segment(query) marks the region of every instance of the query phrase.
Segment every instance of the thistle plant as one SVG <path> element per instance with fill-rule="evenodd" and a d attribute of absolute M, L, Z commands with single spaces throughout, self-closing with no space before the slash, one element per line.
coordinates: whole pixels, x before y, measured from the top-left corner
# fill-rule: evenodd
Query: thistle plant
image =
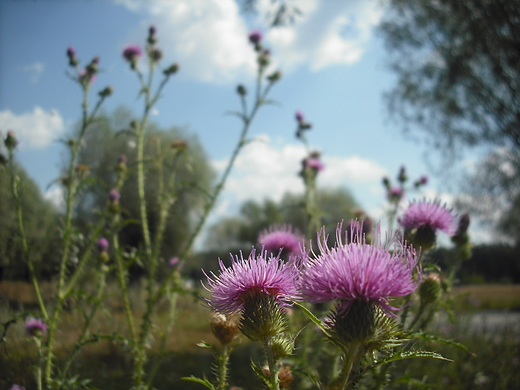
<path fill-rule="evenodd" d="M 329 244 L 325 227 L 320 227 L 320 213 L 316 197 L 317 177 L 323 169 L 320 153 L 309 148 L 306 134 L 312 127 L 300 111 L 295 116 L 297 124 L 296 137 L 304 144 L 306 151 L 300 174 L 304 182 L 307 223 L 304 235 L 287 224 L 274 225 L 258 234 L 259 252 L 253 249 L 249 255 L 233 254 L 229 267 L 219 260 L 220 271 L 207 273 L 204 285 L 209 294 L 203 301 L 212 311 L 209 326 L 219 345 L 198 344 L 212 350 L 216 359 L 215 379 L 190 377 L 184 378 L 213 390 L 226 390 L 230 387 L 229 360 L 242 335 L 261 346 L 264 353 L 263 362 L 252 361 L 253 371 L 267 389 L 276 390 L 287 389 L 296 378 L 302 388 L 341 390 L 360 388 L 381 389 L 387 385 L 392 362 L 413 357 L 444 358 L 436 353 L 413 349 L 412 342 L 422 339 L 450 342 L 425 333 L 438 309 L 448 306 L 446 294 L 462 261 L 469 257 L 471 249 L 468 233 L 469 217 L 463 214 L 458 220 L 452 211 L 438 201 L 414 201 L 398 216 L 408 177 L 404 167 L 400 170 L 395 188 L 387 178 L 383 180 L 391 207 L 389 216 L 391 227 L 397 220 L 402 230 L 382 232 L 380 223 L 372 229 L 370 218 L 359 214 L 360 219 L 337 224 L 335 243 Z M 181 272 L 191 253 L 193 244 L 202 230 L 224 187 L 239 154 L 251 140 L 249 130 L 260 108 L 269 103 L 268 94 L 282 76 L 281 71 L 270 71 L 271 53 L 264 45 L 261 32 L 253 31 L 248 38 L 256 54 L 257 72 L 251 95 L 243 84 L 236 87 L 242 110 L 231 113 L 241 121 L 241 133 L 227 165 L 213 190 L 202 189 L 206 196 L 201 214 L 181 251 L 166 262 L 161 255 L 167 224 L 180 190 L 175 168 L 167 178 L 163 171 L 168 156 L 177 165 L 188 148 L 183 141 L 174 142 L 166 157 L 159 140 L 149 137 L 150 115 L 169 81 L 181 68 L 176 62 L 161 69 L 163 54 L 158 44 L 157 29 L 151 26 L 143 49 L 135 45 L 126 46 L 121 55 L 138 80 L 143 109 L 140 118 L 131 122 L 127 133 L 135 139 L 136 149 L 132 165 L 123 154 L 114 163 L 115 178 L 106 184 L 106 202 L 96 221 L 85 236 L 81 236 L 74 224 L 78 196 L 85 187 L 94 183 L 89 167 L 79 162 L 86 133 L 92 128 L 103 102 L 114 92 L 110 85 L 99 91 L 93 109 L 89 103 L 92 85 L 99 72 L 100 57 L 94 57 L 83 69 L 74 49 L 69 47 L 66 53 L 73 74 L 68 76 L 82 89 L 82 118 L 77 134 L 64 141 L 69 153 L 67 170 L 59 181 L 66 193 L 55 300 L 52 305 L 43 301 L 34 257 L 26 237 L 19 182 L 15 169 L 14 153 L 18 142 L 14 132 L 9 131 L 4 139 L 23 259 L 28 268 L 39 306 L 37 318 L 24 313 L 26 335 L 35 343 L 37 354 L 34 373 L 38 390 L 49 389 L 87 388 L 89 379 L 76 379 L 71 373 L 75 357 L 87 345 L 103 339 L 123 345 L 131 357 L 133 390 L 154 389 L 154 379 L 166 350 L 168 337 L 175 323 L 179 295 L 194 292 L 185 286 Z M 95 333 L 93 324 L 97 314 L 107 307 L 107 279 L 115 275 L 121 295 L 126 323 L 125 331 L 108 334 Z M 72 299 L 81 313 L 79 334 L 68 357 L 58 367 L 56 355 L 59 328 L 66 305 Z M 146 271 L 145 306 L 141 317 L 133 310 L 129 289 L 129 266 L 138 261 Z M 455 246 L 455 259 L 447 271 L 428 262 L 428 254 L 435 246 L 441 233 L 448 234 Z M 126 218 L 122 203 L 128 195 L 122 188 L 131 174 L 137 176 L 138 221 Z M 127 224 L 138 224 L 143 244 L 130 253 L 121 242 L 121 231 Z M 147 173 L 157 169 L 157 218 L 152 218 L 146 195 Z M 90 267 L 96 282 L 83 292 L 81 282 Z M 159 326 L 158 315 L 160 301 L 169 303 L 164 325 Z M 424 175 L 413 184 L 416 189 L 428 183 Z M 157 349 L 151 353 L 151 340 L 158 337 Z M 315 247 L 306 243 L 315 237 Z M 326 359 L 325 369 L 319 366 Z"/>
<path fill-rule="evenodd" d="M 382 179 L 382 183 L 386 191 L 386 196 L 388 203 L 388 209 L 387 214 L 388 216 L 389 228 L 393 230 L 400 204 L 405 199 L 405 194 L 411 190 L 415 190 L 416 191 L 428 183 L 428 178 L 425 174 L 415 180 L 412 187 L 408 186 L 409 177 L 405 165 L 401 166 L 397 176 L 397 185 L 392 184 L 391 180 L 386 176 Z"/>

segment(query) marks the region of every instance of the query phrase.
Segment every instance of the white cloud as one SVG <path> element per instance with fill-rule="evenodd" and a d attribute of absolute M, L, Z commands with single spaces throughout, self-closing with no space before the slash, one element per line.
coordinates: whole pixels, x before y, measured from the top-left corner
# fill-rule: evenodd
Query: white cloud
<path fill-rule="evenodd" d="M 168 60 L 178 61 L 181 65 L 183 75 L 193 79 L 209 82 L 227 82 L 233 80 L 238 76 L 252 73 L 255 68 L 255 54 L 247 39 L 248 29 L 245 22 L 241 16 L 239 7 L 234 0 L 214 0 L 196 1 L 190 0 L 160 1 L 120 0 L 130 10 L 148 15 L 148 19 L 143 22 L 141 27 L 148 27 L 153 24 L 157 27 L 160 46 L 162 47 Z M 141 28 L 137 39 L 143 40 L 142 32 L 145 29 Z"/>
<path fill-rule="evenodd" d="M 65 210 L 65 205 L 63 188 L 59 186 L 55 186 L 50 189 L 44 194 L 44 198 L 52 203 L 58 210 L 63 211 Z"/>
<path fill-rule="evenodd" d="M 23 66 L 23 68 L 22 68 L 24 72 L 30 73 L 30 81 L 33 83 L 37 83 L 39 80 L 40 76 L 43 72 L 45 68 L 45 67 L 44 63 L 40 62 L 36 62 L 29 65 Z"/>
<path fill-rule="evenodd" d="M 32 112 L 28 112 L 18 115 L 15 114 L 9 110 L 0 111 L 0 129 L 4 132 L 11 130 L 15 133 L 21 149 L 39 148 L 43 148 L 55 141 L 64 133 L 65 129 L 63 117 L 55 110 L 46 111 L 36 105 Z"/>
<path fill-rule="evenodd" d="M 168 61 L 177 61 L 181 64 L 183 75 L 189 78 L 207 82 L 225 83 L 253 75 L 255 71 L 255 54 L 247 39 L 248 32 L 253 28 L 265 24 L 264 16 L 273 6 L 271 0 L 262 0 L 258 2 L 259 15 L 255 26 L 248 26 L 239 6 L 235 0 L 213 0 L 195 1 L 191 0 L 159 1 L 117 0 L 131 11 L 146 15 L 147 19 L 143 21 L 138 31 L 134 31 L 130 38 L 135 41 L 143 41 L 146 28 L 153 24 L 158 28 L 158 35 Z M 266 46 L 273 49 L 273 68 L 280 65 L 285 73 L 302 66 L 318 71 L 332 65 L 346 65 L 354 63 L 360 59 L 371 36 L 373 27 L 378 24 L 382 13 L 381 5 L 377 1 L 359 0 L 338 1 L 320 0 L 302 0 L 295 3 L 302 13 L 293 25 L 270 29 L 265 36 Z"/>
<path fill-rule="evenodd" d="M 315 72 L 331 65 L 348 65 L 354 63 L 360 59 L 372 35 L 373 28 L 379 23 L 382 13 L 381 5 L 374 1 L 361 0 L 339 1 L 315 0 L 309 0 L 296 3 L 304 15 L 293 25 L 271 29 L 267 34 L 267 38 L 274 49 L 275 56 L 280 62 L 284 70 L 303 65 L 307 66 Z M 270 7 L 269 0 L 261 1 L 264 10 Z"/>
<path fill-rule="evenodd" d="M 264 135 L 261 141 L 251 143 L 246 146 L 238 157 L 232 172 L 225 186 L 222 196 L 225 206 L 219 209 L 219 214 L 224 215 L 234 212 L 243 201 L 251 199 L 257 201 L 268 199 L 280 201 L 286 192 L 297 193 L 302 193 L 304 189 L 302 179 L 297 175 L 301 168 L 301 160 L 306 157 L 306 151 L 303 145 L 295 145 L 275 146 L 270 143 L 269 137 Z M 323 158 L 325 169 L 318 175 L 318 185 L 323 188 L 330 188 L 347 187 L 353 190 L 355 197 L 365 202 L 381 198 L 378 196 L 362 199 L 355 194 L 368 192 L 367 188 L 373 187 L 380 184 L 381 177 L 386 174 L 386 170 L 375 162 L 355 156 L 349 157 L 338 157 L 332 156 Z M 227 164 L 227 160 L 213 162 L 214 168 L 221 172 Z"/>

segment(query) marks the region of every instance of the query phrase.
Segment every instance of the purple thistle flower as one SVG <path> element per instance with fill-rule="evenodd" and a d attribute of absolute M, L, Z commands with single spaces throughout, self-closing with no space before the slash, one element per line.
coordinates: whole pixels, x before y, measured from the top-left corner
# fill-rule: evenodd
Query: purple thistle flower
<path fill-rule="evenodd" d="M 312 158 L 309 158 L 305 159 L 305 167 L 308 168 L 312 169 L 318 172 L 323 170 L 324 168 L 324 166 L 320 159 L 310 157 Z"/>
<path fill-rule="evenodd" d="M 318 243 L 321 254 L 313 259 L 309 259 L 301 277 L 301 284 L 302 294 L 312 302 L 325 302 L 336 300 L 341 311 L 348 310 L 353 302 L 359 300 L 376 304 L 389 315 L 399 309 L 388 304 L 389 297 L 404 296 L 410 294 L 416 289 L 418 282 L 413 279 L 413 272 L 416 267 L 418 259 L 414 247 L 409 247 L 395 235 L 385 244 L 382 243 L 379 223 L 372 233 L 372 245 L 366 244 L 360 224 L 351 224 L 350 239 L 346 237 L 347 244 L 343 244 L 342 235 L 342 224 L 336 229 L 337 243 L 332 249 L 327 246 L 325 234 L 323 228 Z"/>
<path fill-rule="evenodd" d="M 71 46 L 70 45 L 67 49 L 67 56 L 70 58 L 74 58 L 76 56 L 76 52 L 74 48 Z"/>
<path fill-rule="evenodd" d="M 9 389 L 12 390 L 25 390 L 25 387 L 17 385 L 18 384 L 13 384 L 11 388 Z"/>
<path fill-rule="evenodd" d="M 102 237 L 100 238 L 99 238 L 96 244 L 98 251 L 104 253 L 102 252 L 107 252 L 109 248 L 109 243 L 107 239 L 103 237 Z"/>
<path fill-rule="evenodd" d="M 451 211 L 445 206 L 440 205 L 440 201 L 429 202 L 422 200 L 423 201 L 410 203 L 404 214 L 398 221 L 405 229 L 412 229 L 424 227 L 428 227 L 435 231 L 440 230 L 451 236 L 455 234 L 457 229 L 457 225 L 455 222 L 455 218 Z"/>
<path fill-rule="evenodd" d="M 179 257 L 174 257 L 170 259 L 168 263 L 169 267 L 172 268 L 176 267 L 179 263 L 180 260 Z"/>
<path fill-rule="evenodd" d="M 119 192 L 115 189 L 111 189 L 109 193 L 109 201 L 114 204 L 119 202 L 121 196 Z"/>
<path fill-rule="evenodd" d="M 424 175 L 422 176 L 418 179 L 418 183 L 421 185 L 423 185 L 427 184 L 429 179 L 428 180 L 428 176 Z"/>
<path fill-rule="evenodd" d="M 263 231 L 260 235 L 258 239 L 259 244 L 262 245 L 265 251 L 276 254 L 281 251 L 290 256 L 301 254 L 304 241 L 304 237 L 296 230 L 293 232 L 292 226 L 283 224 L 284 225 L 273 225 Z"/>
<path fill-rule="evenodd" d="M 31 317 L 29 317 L 25 322 L 24 326 L 27 334 L 33 336 L 40 336 L 46 333 L 47 329 L 47 325 L 43 322 L 43 320 Z"/>
<path fill-rule="evenodd" d="M 400 202 L 403 197 L 404 193 L 404 191 L 402 188 L 398 187 L 393 187 L 388 190 L 387 195 L 388 200 L 391 202 L 397 203 Z"/>
<path fill-rule="evenodd" d="M 304 122 L 304 114 L 300 111 L 296 111 L 295 115 L 295 119 L 296 119 L 298 123 L 300 123 Z"/>
<path fill-rule="evenodd" d="M 299 271 L 294 262 L 286 263 L 278 257 L 268 256 L 266 251 L 257 256 L 254 249 L 248 258 L 244 259 L 242 254 L 235 257 L 231 256 L 232 264 L 228 269 L 219 258 L 220 272 L 218 276 L 211 272 L 209 276 L 205 273 L 212 296 L 205 301 L 216 311 L 229 314 L 242 310 L 249 297 L 253 297 L 258 294 L 274 298 L 280 306 L 285 307 L 290 306 L 290 301 L 299 297 L 297 282 Z"/>
<path fill-rule="evenodd" d="M 136 45 L 129 45 L 125 47 L 123 51 L 123 55 L 124 59 L 131 63 L 133 63 L 138 60 L 141 56 L 142 55 L 142 51 L 140 47 Z"/>
<path fill-rule="evenodd" d="M 249 34 L 248 38 L 251 43 L 255 45 L 258 45 L 261 41 L 263 37 L 262 33 L 258 30 L 254 30 Z"/>

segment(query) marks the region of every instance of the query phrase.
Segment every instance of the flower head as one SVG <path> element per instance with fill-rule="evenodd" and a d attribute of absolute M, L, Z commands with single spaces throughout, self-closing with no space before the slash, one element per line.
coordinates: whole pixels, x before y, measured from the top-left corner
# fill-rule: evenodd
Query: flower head
<path fill-rule="evenodd" d="M 25 390 L 25 387 L 17 385 L 18 384 L 13 384 L 11 388 L 9 389 L 12 390 Z"/>
<path fill-rule="evenodd" d="M 304 114 L 300 111 L 296 111 L 295 115 L 295 119 L 296 119 L 298 123 L 300 123 L 304 122 L 305 118 L 304 119 Z"/>
<path fill-rule="evenodd" d="M 371 302 L 388 314 L 399 309 L 389 305 L 389 297 L 408 295 L 416 289 L 417 283 L 413 278 L 413 272 L 417 264 L 418 259 L 414 249 L 406 246 L 395 234 L 386 244 L 382 243 L 379 223 L 373 232 L 371 245 L 366 243 L 362 233 L 362 226 L 354 224 L 351 228 L 349 243 L 343 245 L 342 234 L 342 225 L 337 226 L 337 244 L 332 248 L 328 247 L 324 237 L 324 230 L 322 230 L 322 238 L 318 243 L 321 254 L 313 259 L 308 260 L 302 276 L 302 294 L 312 302 L 324 302 L 336 300 L 340 310 L 347 310 L 353 303 L 358 301 Z"/>
<path fill-rule="evenodd" d="M 263 37 L 261 31 L 257 30 L 255 30 L 251 32 L 248 37 L 249 41 L 253 44 L 256 45 L 260 44 L 261 41 Z"/>
<path fill-rule="evenodd" d="M 179 265 L 180 260 L 179 257 L 174 257 L 169 260 L 168 264 L 170 268 L 174 268 Z"/>
<path fill-rule="evenodd" d="M 399 203 L 402 198 L 404 194 L 404 190 L 402 188 L 398 187 L 393 187 L 388 189 L 387 193 L 387 197 L 389 201 L 395 203 Z"/>
<path fill-rule="evenodd" d="M 312 157 L 310 158 L 305 159 L 305 167 L 308 168 L 309 168 L 315 171 L 322 171 L 324 168 L 324 166 L 320 159 Z"/>
<path fill-rule="evenodd" d="M 47 330 L 47 326 L 43 321 L 43 320 L 31 317 L 29 317 L 25 322 L 25 330 L 28 335 L 39 337 L 44 334 L 45 334 Z"/>
<path fill-rule="evenodd" d="M 109 193 L 109 201 L 112 203 L 118 203 L 120 199 L 121 195 L 120 194 L 116 189 L 111 189 Z"/>
<path fill-rule="evenodd" d="M 132 66 L 133 69 L 138 60 L 141 56 L 142 55 L 142 51 L 140 47 L 136 45 L 129 45 L 124 48 L 123 52 L 123 56 L 125 60 L 129 62 Z"/>
<path fill-rule="evenodd" d="M 425 227 L 435 231 L 440 230 L 451 236 L 456 233 L 457 225 L 455 222 L 455 218 L 451 211 L 445 205 L 441 205 L 439 201 L 429 202 L 424 200 L 422 201 L 410 203 L 404 214 L 398 221 L 405 229 L 416 229 Z"/>
<path fill-rule="evenodd" d="M 242 255 L 231 258 L 232 262 L 231 267 L 226 267 L 219 259 L 220 271 L 218 276 L 211 272 L 209 276 L 207 274 L 209 289 L 212 296 L 206 301 L 213 309 L 223 313 L 233 313 L 242 310 L 250 298 L 255 299 L 256 296 L 261 295 L 272 297 L 281 306 L 289 306 L 291 300 L 298 298 L 297 277 L 300 272 L 293 262 L 286 263 L 278 257 L 268 256 L 266 250 L 258 256 L 254 249 L 246 260 Z"/>
<path fill-rule="evenodd" d="M 97 248 L 99 252 L 107 252 L 109 247 L 109 243 L 107 239 L 103 237 L 99 238 L 96 244 Z"/>
<path fill-rule="evenodd" d="M 282 250 L 286 255 L 292 255 L 301 254 L 301 247 L 304 242 L 304 237 L 296 230 L 293 232 L 292 226 L 283 224 L 284 225 L 273 225 L 261 233 L 258 239 L 259 244 L 262 245 L 267 252 L 276 254 Z"/>

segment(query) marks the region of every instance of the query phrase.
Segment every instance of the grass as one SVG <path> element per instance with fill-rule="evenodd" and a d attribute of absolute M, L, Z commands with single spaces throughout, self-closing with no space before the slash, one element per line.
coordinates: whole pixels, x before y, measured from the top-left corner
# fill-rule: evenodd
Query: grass
<path fill-rule="evenodd" d="M 493 337 L 470 329 L 467 323 L 462 320 L 455 324 L 441 327 L 446 336 L 466 345 L 473 354 L 440 344 L 430 344 L 426 348 L 440 353 L 455 361 L 452 363 L 427 359 L 416 359 L 397 364 L 392 372 L 392 378 L 405 378 L 409 376 L 418 379 L 415 387 L 397 381 L 389 388 L 396 389 L 423 388 L 456 389 L 520 389 L 520 338 L 518 332 L 510 329 L 504 329 Z M 208 325 L 210 310 L 202 305 L 200 300 L 193 296 L 183 296 L 179 301 L 176 324 L 169 338 L 167 348 L 168 353 L 160 367 L 155 384 L 157 389 L 202 390 L 202 385 L 181 381 L 180 377 L 192 375 L 211 377 L 213 358 L 209 351 L 196 346 L 200 341 L 215 342 Z M 130 355 L 124 346 L 105 340 L 87 346 L 79 353 L 72 367 L 73 374 L 83 378 L 91 378 L 93 386 L 103 389 L 128 389 L 130 385 L 132 364 Z M 25 386 L 27 390 L 35 389 L 31 366 L 35 361 L 36 352 L 34 346 L 23 332 L 23 325 L 20 321 L 8 330 L 5 344 L 0 349 L 0 389 L 9 389 L 14 382 Z M 476 285 L 454 287 L 451 296 L 457 296 L 457 309 L 520 309 L 520 285 Z M 108 304 L 107 310 L 99 311 L 95 319 L 92 331 L 100 334 L 125 333 L 125 316 L 117 286 L 109 284 L 107 288 Z M 261 389 L 248 364 L 252 355 L 257 362 L 262 358 L 257 343 L 245 342 L 232 355 L 232 370 L 231 383 L 249 390 Z M 79 311 L 65 311 L 58 336 L 59 343 L 57 356 L 59 360 L 68 354 L 79 334 L 82 318 Z M 25 296 L 22 309 L 31 308 L 33 304 L 27 291 L 31 287 L 19 283 L 6 289 L 2 282 L 0 292 L 9 290 L 9 294 Z M 144 309 L 142 288 L 136 285 L 130 291 L 137 322 Z M 167 303 L 162 301 L 157 314 L 157 332 L 166 323 Z M 6 322 L 17 310 L 10 310 L 4 303 L 0 308 L 0 322 Z M 152 358 L 157 348 L 157 343 L 151 340 L 150 346 Z M 82 303 L 72 302 L 71 307 Z"/>
<path fill-rule="evenodd" d="M 459 300 L 461 303 L 459 309 L 470 308 L 480 310 L 502 310 L 506 309 L 513 310 L 520 310 L 520 285 L 502 284 L 484 284 L 480 285 L 470 285 L 453 287 L 452 296 L 460 295 Z"/>

